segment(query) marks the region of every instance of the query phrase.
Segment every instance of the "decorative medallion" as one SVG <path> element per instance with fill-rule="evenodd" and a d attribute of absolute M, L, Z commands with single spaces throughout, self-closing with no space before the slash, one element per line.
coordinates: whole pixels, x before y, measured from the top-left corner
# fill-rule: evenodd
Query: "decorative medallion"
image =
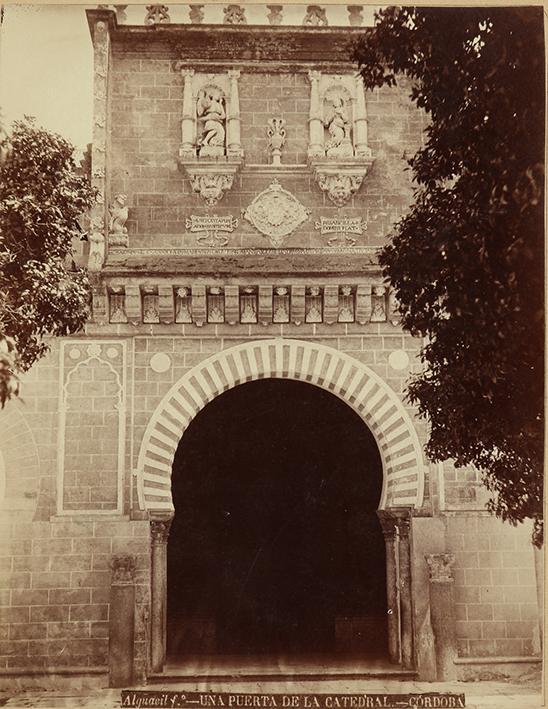
<path fill-rule="evenodd" d="M 171 360 L 170 356 L 166 353 L 162 352 L 156 352 L 151 358 L 149 363 L 152 370 L 157 373 L 161 373 L 165 372 L 169 370 L 171 366 Z"/>
<path fill-rule="evenodd" d="M 97 343 L 91 343 L 87 348 L 87 353 L 89 357 L 99 357 L 101 353 L 101 346 Z"/>
<path fill-rule="evenodd" d="M 339 217 L 329 218 L 321 217 L 319 221 L 315 221 L 314 229 L 319 230 L 321 235 L 331 234 L 327 242 L 329 246 L 333 246 L 338 241 L 341 236 L 344 236 L 346 243 L 350 246 L 355 245 L 356 240 L 351 234 L 361 235 L 367 228 L 367 223 L 363 222 L 361 218 Z"/>
<path fill-rule="evenodd" d="M 228 241 L 227 232 L 231 234 L 238 225 L 238 220 L 231 216 L 206 215 L 206 216 L 192 215 L 186 219 L 186 229 L 192 233 L 200 233 L 196 241 L 200 244 L 211 247 L 223 247 L 227 245 Z"/>
<path fill-rule="evenodd" d="M 273 247 L 278 248 L 282 246 L 285 238 L 293 232 L 299 226 L 309 218 L 310 210 L 306 208 L 289 192 L 282 187 L 276 178 L 265 190 L 255 197 L 247 209 L 243 211 L 243 217 L 253 225 L 259 232 L 268 237 Z"/>

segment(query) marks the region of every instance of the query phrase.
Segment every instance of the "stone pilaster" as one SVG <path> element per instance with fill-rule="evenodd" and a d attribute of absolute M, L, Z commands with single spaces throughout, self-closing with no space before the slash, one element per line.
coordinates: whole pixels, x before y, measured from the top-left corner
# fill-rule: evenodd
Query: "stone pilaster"
<path fill-rule="evenodd" d="M 135 609 L 135 557 L 131 555 L 114 556 L 111 561 L 111 567 L 112 573 L 110 595 L 109 648 L 109 687 L 115 687 L 131 686 L 133 680 Z"/>
<path fill-rule="evenodd" d="M 93 29 L 94 72 L 93 79 L 93 120 L 91 170 L 91 183 L 97 193 L 96 201 L 90 211 L 90 233 L 89 238 L 90 246 L 88 262 L 88 271 L 98 271 L 102 268 L 106 255 L 106 235 L 108 227 L 108 217 L 106 208 L 107 198 L 107 156 L 109 147 L 107 143 L 108 129 L 108 81 L 110 58 L 110 39 L 108 21 L 108 14 L 95 22 Z"/>
<path fill-rule="evenodd" d="M 155 673 L 161 670 L 165 661 L 166 651 L 166 623 L 167 573 L 167 541 L 172 520 L 172 516 L 162 518 L 152 519 L 150 523 L 151 535 L 151 583 L 152 587 L 151 610 L 151 659 L 152 669 Z"/>
<path fill-rule="evenodd" d="M 430 575 L 430 611 L 436 657 L 436 663 L 437 681 L 447 681 L 456 679 L 456 668 L 454 662 L 457 656 L 454 593 L 453 589 L 454 583 L 452 568 L 455 562 L 455 555 L 446 553 L 426 554 L 425 557 Z"/>

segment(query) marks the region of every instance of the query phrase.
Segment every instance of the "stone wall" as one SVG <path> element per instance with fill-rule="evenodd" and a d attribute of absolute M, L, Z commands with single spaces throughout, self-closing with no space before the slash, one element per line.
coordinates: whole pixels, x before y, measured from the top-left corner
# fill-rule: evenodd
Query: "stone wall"
<path fill-rule="evenodd" d="M 136 677 L 143 676 L 146 667 L 150 550 L 148 521 L 128 518 L 132 508 L 138 517 L 137 489 L 129 487 L 143 433 L 152 413 L 167 390 L 187 372 L 218 350 L 259 338 L 259 326 L 236 326 L 236 333 L 227 325 L 204 326 L 204 336 L 183 336 L 183 325 L 171 326 L 171 335 L 159 333 L 168 326 L 155 325 L 158 332 L 152 335 L 142 326 L 133 328 L 134 338 L 120 333 L 133 325 L 101 326 L 102 341 L 93 337 L 98 327 L 90 323 L 87 340 L 68 338 L 53 343 L 53 352 L 30 371 L 23 383 L 23 402 L 12 402 L 2 414 L 4 422 L 18 421 L 17 431 L 13 431 L 15 446 L 10 449 L 10 436 L 5 436 L 6 497 L 1 503 L 5 511 L 1 534 L 0 619 L 0 668 L 37 668 L 105 666 L 108 647 L 110 560 L 114 555 L 129 553 L 137 556 Z M 67 516 L 56 516 L 58 450 L 60 350 L 65 360 L 76 347 L 126 340 L 128 353 L 126 390 L 128 395 L 122 514 L 117 516 L 107 510 L 94 514 L 82 507 Z M 441 538 L 433 551 L 442 550 L 456 553 L 455 590 L 459 652 L 462 657 L 493 656 L 530 656 L 538 651 L 534 565 L 528 531 L 500 523 L 482 512 L 445 512 L 446 547 Z M 401 396 L 408 372 L 419 367 L 414 357 L 420 344 L 388 323 L 371 324 L 359 334 L 349 331 L 353 324 L 324 325 L 302 326 L 300 339 L 327 345 L 346 353 L 369 366 Z M 424 531 L 414 559 L 415 587 L 423 594 L 426 572 L 422 552 L 428 549 L 428 517 L 419 520 Z M 102 397 L 92 377 L 79 383 L 90 412 Z M 388 361 L 389 353 L 401 348 L 411 356 L 411 367 L 402 371 L 393 370 Z M 90 481 L 101 473 L 91 456 L 80 459 L 77 473 Z M 156 353 L 168 353 L 173 366 L 163 372 L 154 371 L 149 364 Z M 93 429 L 81 419 L 74 438 L 84 441 L 95 440 Z M 437 507 L 428 479 L 425 492 L 425 512 Z M 424 423 L 415 422 L 422 443 L 427 435 Z M 423 623 L 424 611 L 417 607 L 416 622 Z M 431 480 L 435 480 L 437 466 L 430 466 Z M 9 455 L 11 450 L 25 451 L 18 456 Z M 175 327 L 180 328 L 180 335 L 172 334 Z"/>
<path fill-rule="evenodd" d="M 511 656 L 526 656 L 540 653 L 535 572 L 530 524 L 515 528 L 483 513 L 469 512 L 446 517 L 448 550 L 456 554 L 456 563 L 454 568 L 458 647 L 460 657 Z"/>
<path fill-rule="evenodd" d="M 110 518 L 105 520 L 89 517 L 79 519 L 52 518 L 50 522 L 18 521 L 19 515 L 13 515 L 12 520 L 2 523 L 0 598 L 2 605 L 0 609 L 0 667 L 8 669 L 42 668 L 48 670 L 66 667 L 84 669 L 106 665 L 108 653 L 110 579 L 110 561 L 113 556 L 130 553 L 135 555 L 138 563 L 136 582 L 137 600 L 135 630 L 135 674 L 142 677 L 145 671 L 150 557 L 148 523 Z"/>
<path fill-rule="evenodd" d="M 267 119 L 278 115 L 286 120 L 287 139 L 282 152 L 282 165 L 301 167 L 277 175 L 282 187 L 294 194 L 312 213 L 312 218 L 296 230 L 286 241 L 290 247 L 325 247 L 326 238 L 313 228 L 318 218 L 340 215 L 363 218 L 368 225 L 356 245 L 378 246 L 383 243 L 392 223 L 402 215 L 411 201 L 411 188 L 405 162 L 420 145 L 426 117 L 408 101 L 409 85 L 402 79 L 398 87 L 377 89 L 366 94 L 370 144 L 375 161 L 361 188 L 341 211 L 316 184 L 311 169 L 307 168 L 308 122 L 310 83 L 306 73 L 247 73 L 243 68 L 239 83 L 242 141 L 245 163 L 233 186 L 215 207 L 215 214 L 239 217 L 242 209 L 273 180 L 274 174 L 258 175 L 252 165 L 268 165 Z M 118 192 L 128 194 L 129 218 L 127 222 L 130 248 L 190 248 L 198 246 L 196 235 L 186 231 L 185 221 L 191 214 L 202 215 L 212 212 L 193 190 L 189 180 L 177 163 L 181 134 L 183 79 L 169 58 L 143 58 L 135 53 L 114 51 L 112 72 L 111 129 L 112 151 L 111 197 Z M 230 247 L 255 248 L 269 246 L 268 240 L 241 218 L 239 227 L 230 238 Z"/>

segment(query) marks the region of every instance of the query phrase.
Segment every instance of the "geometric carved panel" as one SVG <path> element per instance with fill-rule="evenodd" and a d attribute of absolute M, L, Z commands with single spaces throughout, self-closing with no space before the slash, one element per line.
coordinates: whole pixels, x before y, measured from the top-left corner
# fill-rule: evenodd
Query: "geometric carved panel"
<path fill-rule="evenodd" d="M 62 453 L 59 457 L 58 513 L 113 513 L 122 510 L 121 488 L 123 476 L 125 433 L 125 342 L 95 342 L 89 341 L 66 341 L 61 344 L 61 374 L 59 442 Z"/>

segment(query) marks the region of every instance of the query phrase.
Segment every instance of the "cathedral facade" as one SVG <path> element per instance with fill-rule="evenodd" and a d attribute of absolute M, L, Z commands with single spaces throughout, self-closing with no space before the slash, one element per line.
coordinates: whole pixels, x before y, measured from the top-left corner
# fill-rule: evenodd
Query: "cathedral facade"
<path fill-rule="evenodd" d="M 410 101 L 408 82 L 367 92 L 351 59 L 353 41 L 365 31 L 361 6 L 329 8 L 267 6 L 255 25 L 248 6 L 215 6 L 220 18 L 208 18 L 211 7 L 187 6 L 180 19 L 165 6 L 87 10 L 94 60 L 94 105 L 91 180 L 98 193 L 84 258 L 93 284 L 91 318 L 81 334 L 52 341 L 50 353 L 24 378 L 22 398 L 1 412 L 0 447 L 2 546 L 0 666 L 5 682 L 30 682 L 34 676 L 75 676 L 114 687 L 158 680 L 202 657 L 238 656 L 244 675 L 249 657 L 318 654 L 367 672 L 368 662 L 380 662 L 403 677 L 437 680 L 514 676 L 540 661 L 541 637 L 538 573 L 528 528 L 505 525 L 485 511 L 486 493 L 475 471 L 429 462 L 423 451 L 428 428 L 405 399 L 405 383 L 421 366 L 418 354 L 423 343 L 402 331 L 394 294 L 383 278 L 375 255 L 413 199 L 406 162 L 420 146 L 427 119 Z"/>

